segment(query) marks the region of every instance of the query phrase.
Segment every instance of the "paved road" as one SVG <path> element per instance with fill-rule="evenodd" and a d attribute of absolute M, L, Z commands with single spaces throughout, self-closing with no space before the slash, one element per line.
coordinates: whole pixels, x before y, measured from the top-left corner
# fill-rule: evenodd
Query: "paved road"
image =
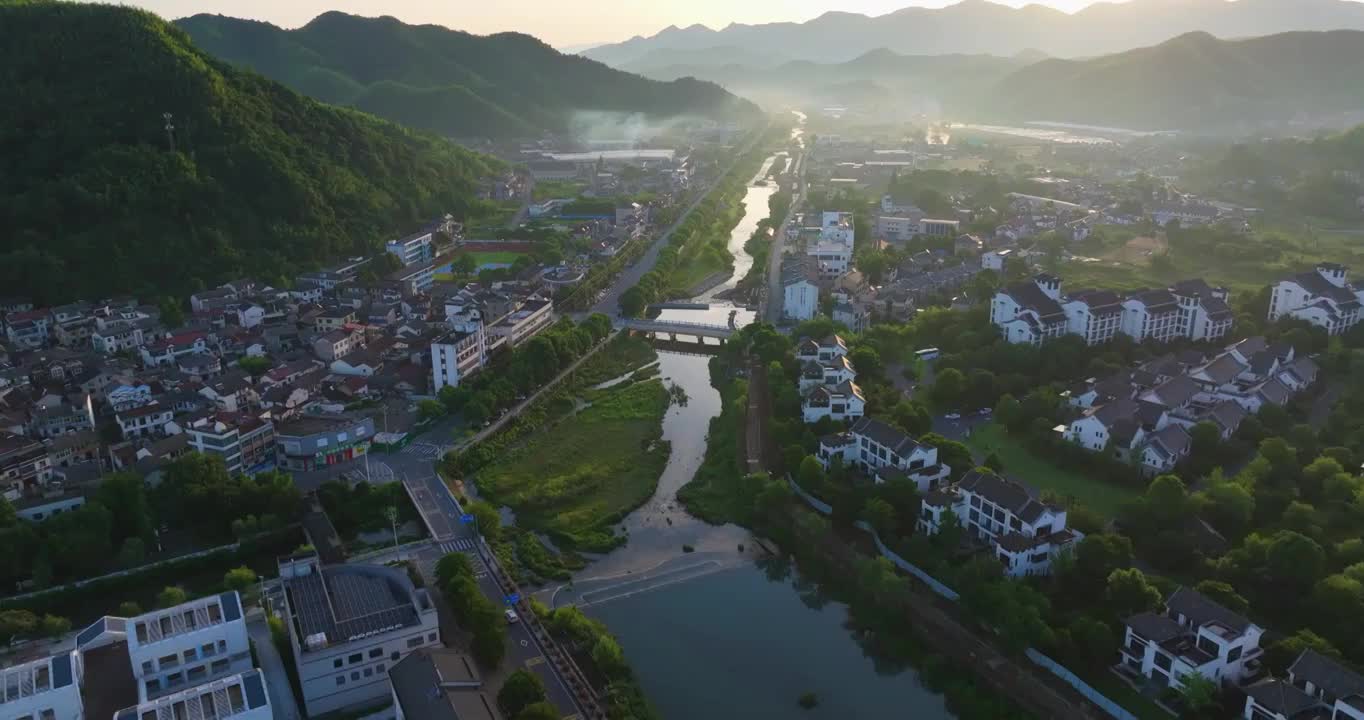
<path fill-rule="evenodd" d="M 257 608 L 247 613 L 247 629 L 250 638 L 253 642 L 261 671 L 265 677 L 273 717 L 277 720 L 299 720 L 302 716 L 293 693 L 283 661 L 273 643 L 264 613 Z"/>
<path fill-rule="evenodd" d="M 781 260 L 786 248 L 786 234 L 789 226 L 805 199 L 807 187 L 805 181 L 805 152 L 799 152 L 794 159 L 796 174 L 797 191 L 786 216 L 774 235 L 772 247 L 769 252 L 768 267 L 768 283 L 766 313 L 766 321 L 775 325 L 781 320 L 784 307 L 784 293 L 781 283 L 780 270 Z"/>
<path fill-rule="evenodd" d="M 440 521 L 429 526 L 435 539 L 433 543 L 418 553 L 418 560 L 424 576 L 434 578 L 434 567 L 441 557 L 450 552 L 462 552 L 470 558 L 480 590 L 500 606 L 505 604 L 503 593 L 490 569 L 485 548 L 473 527 L 460 522 L 462 514 L 460 507 L 441 479 L 433 473 L 421 478 L 406 478 L 405 483 L 417 502 L 419 510 L 429 524 L 434 517 Z M 555 670 L 525 621 L 508 625 L 507 655 L 503 662 L 507 668 L 526 668 L 540 677 L 546 689 L 547 697 L 559 711 L 561 717 L 580 716 L 582 712 L 565 682 Z"/>
<path fill-rule="evenodd" d="M 635 263 L 624 270 L 606 291 L 602 299 L 591 308 L 590 312 L 598 312 L 614 317 L 618 313 L 620 296 L 626 290 L 638 283 L 643 276 L 653 268 L 661 251 L 666 247 L 673 232 L 689 217 L 691 213 L 710 193 L 719 181 L 731 171 L 740 158 L 749 152 L 766 133 L 766 128 L 756 134 L 744 147 L 734 153 L 728 165 L 719 173 L 708 187 L 695 198 L 679 216 L 675 222 L 656 238 L 654 242 Z"/>

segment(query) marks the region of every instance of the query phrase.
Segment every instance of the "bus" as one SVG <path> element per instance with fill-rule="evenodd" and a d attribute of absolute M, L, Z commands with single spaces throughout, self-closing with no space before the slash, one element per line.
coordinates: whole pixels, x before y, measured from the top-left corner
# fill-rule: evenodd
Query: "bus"
<path fill-rule="evenodd" d="M 916 351 L 915 355 L 918 360 L 925 361 L 935 360 L 940 357 L 940 350 L 935 347 L 933 348 L 927 348 Z"/>

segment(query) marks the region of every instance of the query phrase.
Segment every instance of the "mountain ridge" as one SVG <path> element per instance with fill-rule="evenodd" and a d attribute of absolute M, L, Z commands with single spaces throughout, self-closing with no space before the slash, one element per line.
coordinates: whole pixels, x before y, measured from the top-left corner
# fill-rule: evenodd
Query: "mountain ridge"
<path fill-rule="evenodd" d="M 1012 54 L 1033 48 L 1055 57 L 1081 57 L 1103 55 L 1153 45 L 1191 30 L 1205 30 L 1223 39 L 1274 34 L 1289 31 L 1364 30 L 1364 3 L 1336 0 L 1196 0 L 1175 5 L 1168 0 L 1132 0 L 1122 3 L 1096 3 L 1071 14 L 1036 4 L 1015 8 L 982 0 L 965 0 L 939 9 L 907 7 L 876 16 L 839 12 L 835 18 L 826 14 L 803 23 L 777 22 L 755 25 L 731 25 L 723 29 L 683 35 L 639 37 L 586 50 L 583 55 L 622 68 L 653 50 L 666 49 L 699 51 L 712 46 L 738 45 L 756 53 L 777 52 L 789 57 L 827 63 L 846 61 L 878 46 L 904 54 Z M 827 33 L 838 24 L 841 42 L 827 43 Z"/>
<path fill-rule="evenodd" d="M 723 120 L 754 116 L 758 109 L 714 85 L 687 79 L 664 84 L 616 70 L 580 56 L 563 54 L 530 35 L 510 32 L 479 36 L 431 24 L 410 25 L 390 16 L 368 18 L 330 10 L 297 29 L 219 15 L 200 14 L 175 21 L 204 49 L 222 59 L 250 68 L 324 102 L 357 108 L 413 127 L 451 137 L 515 137 L 567 130 L 574 113 L 584 111 L 638 114 L 658 118 L 695 114 Z"/>

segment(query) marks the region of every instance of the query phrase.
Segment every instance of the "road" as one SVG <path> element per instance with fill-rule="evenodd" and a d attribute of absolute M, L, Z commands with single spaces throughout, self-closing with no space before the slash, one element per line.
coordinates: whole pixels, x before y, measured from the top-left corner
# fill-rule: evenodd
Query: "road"
<path fill-rule="evenodd" d="M 418 509 L 427 520 L 433 533 L 441 532 L 432 543 L 418 553 L 418 562 L 425 577 L 434 578 L 434 567 L 441 557 L 450 552 L 461 552 L 468 556 L 475 570 L 475 578 L 481 592 L 500 606 L 506 605 L 506 600 L 490 566 L 490 558 L 474 527 L 461 522 L 462 511 L 454 497 L 442 480 L 433 473 L 428 473 L 425 477 L 405 480 L 408 489 L 418 501 Z M 583 712 L 565 681 L 556 670 L 525 620 L 508 625 L 507 653 L 503 664 L 508 670 L 524 668 L 536 674 L 544 684 L 548 700 L 554 704 L 561 717 L 582 716 Z M 526 615 L 530 612 L 526 609 L 519 614 Z"/>
<path fill-rule="evenodd" d="M 247 612 L 247 630 L 254 647 L 261 671 L 265 677 L 272 715 L 276 720 L 298 720 L 303 717 L 297 705 L 283 660 L 274 645 L 264 613 L 258 609 Z"/>
<path fill-rule="evenodd" d="M 781 260 L 786 248 L 786 235 L 789 225 L 803 204 L 806 194 L 805 171 L 806 165 L 804 152 L 800 152 L 794 157 L 797 190 L 786 216 L 774 236 L 768 259 L 768 286 L 765 318 L 767 322 L 776 325 L 782 317 L 784 299 L 780 270 Z"/>
<path fill-rule="evenodd" d="M 598 312 L 614 317 L 618 314 L 620 294 L 637 284 L 642 277 L 654 267 L 661 252 L 667 245 L 672 234 L 690 215 L 701 202 L 713 191 L 715 187 L 734 167 L 740 158 L 747 154 L 761 139 L 767 133 L 765 128 L 755 134 L 742 149 L 735 152 L 728 165 L 720 172 L 706 189 L 695 197 L 675 222 L 656 238 L 654 242 L 635 262 L 621 273 L 606 291 L 602 299 L 591 308 L 590 312 Z"/>

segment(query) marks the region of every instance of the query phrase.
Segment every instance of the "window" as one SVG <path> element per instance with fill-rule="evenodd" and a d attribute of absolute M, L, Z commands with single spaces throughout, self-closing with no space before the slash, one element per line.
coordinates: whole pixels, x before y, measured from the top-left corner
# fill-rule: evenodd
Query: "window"
<path fill-rule="evenodd" d="M 382 656 L 383 652 L 383 647 L 378 647 L 370 650 L 367 656 L 371 659 L 378 658 Z"/>
<path fill-rule="evenodd" d="M 242 688 L 240 684 L 234 684 L 227 688 L 228 699 L 232 709 L 233 713 L 239 713 L 245 711 L 245 702 Z"/>
<path fill-rule="evenodd" d="M 192 662 L 198 659 L 198 654 L 196 648 L 189 648 L 184 653 L 184 659 L 186 663 Z"/>
<path fill-rule="evenodd" d="M 207 606 L 207 613 L 211 623 L 217 623 L 222 621 L 222 614 L 221 607 L 217 604 L 211 604 Z"/>
<path fill-rule="evenodd" d="M 158 663 L 159 669 L 163 670 L 179 666 L 179 657 L 173 654 L 159 658 Z"/>
<path fill-rule="evenodd" d="M 438 632 L 430 632 L 427 637 L 428 642 L 437 642 L 438 638 Z"/>
<path fill-rule="evenodd" d="M 335 682 L 337 686 L 341 686 L 345 684 L 345 679 L 344 675 L 339 675 L 335 677 Z"/>
<path fill-rule="evenodd" d="M 160 689 L 160 681 L 156 679 L 153 679 L 146 681 L 145 685 L 147 694 L 150 695 L 159 691 Z"/>
<path fill-rule="evenodd" d="M 334 669 L 343 667 L 343 660 L 339 658 L 334 660 L 333 665 Z"/>
<path fill-rule="evenodd" d="M 136 624 L 136 636 L 139 643 L 144 643 L 148 642 L 148 635 L 147 628 L 145 623 L 140 622 Z"/>
<path fill-rule="evenodd" d="M 162 616 L 158 622 L 162 636 L 168 636 L 171 634 L 172 630 L 171 620 L 169 616 Z"/>
<path fill-rule="evenodd" d="M 350 674 L 350 678 L 352 682 L 358 681 L 360 679 L 360 675 L 359 671 L 352 671 Z"/>
<path fill-rule="evenodd" d="M 1235 662 L 1241 657 L 1243 648 L 1239 645 L 1231 648 L 1227 655 L 1227 662 Z"/>
<path fill-rule="evenodd" d="M 373 668 L 368 668 L 368 667 L 363 670 L 364 677 L 371 677 L 373 674 Z"/>
<path fill-rule="evenodd" d="M 185 626 L 187 630 L 192 630 L 196 628 L 197 624 L 194 612 L 192 611 L 185 611 L 182 616 Z"/>
<path fill-rule="evenodd" d="M 188 680 L 192 682 L 196 682 L 204 680 L 208 674 L 207 666 L 200 665 L 189 669 L 187 673 Z"/>
<path fill-rule="evenodd" d="M 143 675 L 149 675 L 155 672 L 153 664 L 151 661 L 143 661 L 141 665 Z"/>
<path fill-rule="evenodd" d="M 221 659 L 213 662 L 211 666 L 211 670 L 215 674 L 223 673 L 227 670 L 230 664 L 229 660 L 225 659 Z"/>
<path fill-rule="evenodd" d="M 182 684 L 184 681 L 183 673 L 178 672 L 170 674 L 166 678 L 167 687 L 171 687 Z"/>
<path fill-rule="evenodd" d="M 218 717 L 216 706 L 214 702 L 212 693 L 206 693 L 200 696 L 200 705 L 202 717 L 212 720 Z"/>
<path fill-rule="evenodd" d="M 384 663 L 380 663 L 375 666 L 375 671 L 378 673 L 384 673 L 386 666 Z"/>
<path fill-rule="evenodd" d="M 1171 669 L 1172 662 L 1170 656 L 1162 652 L 1157 652 L 1155 656 L 1155 662 L 1156 666 L 1167 671 Z"/>
<path fill-rule="evenodd" d="M 347 664 L 355 664 L 363 661 L 363 655 L 360 653 L 356 653 L 350 655 L 347 660 Z"/>
<path fill-rule="evenodd" d="M 199 652 L 202 657 L 210 657 L 215 654 L 215 649 L 214 645 L 210 643 L 211 644 L 206 644 L 200 647 Z"/>
<path fill-rule="evenodd" d="M 390 655 L 390 659 L 392 662 L 396 662 L 399 660 L 400 654 L 398 651 L 393 651 Z"/>
<path fill-rule="evenodd" d="M 217 640 L 217 649 L 219 653 L 226 652 L 226 640 Z"/>

